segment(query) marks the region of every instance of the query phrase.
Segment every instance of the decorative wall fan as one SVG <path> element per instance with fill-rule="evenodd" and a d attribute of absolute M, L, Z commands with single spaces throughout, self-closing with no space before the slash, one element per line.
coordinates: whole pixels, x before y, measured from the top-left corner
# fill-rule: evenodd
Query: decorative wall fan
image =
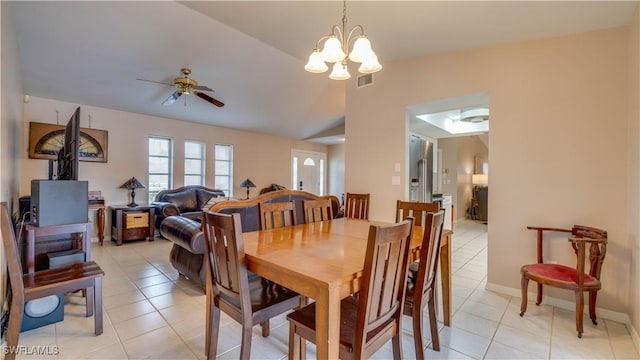
<path fill-rule="evenodd" d="M 188 95 L 192 93 L 204 100 L 218 107 L 223 107 L 225 104 L 201 91 L 209 91 L 213 92 L 215 90 L 203 85 L 198 85 L 197 81 L 189 77 L 191 70 L 187 68 L 182 68 L 181 72 L 184 76 L 175 78 L 173 84 L 164 82 L 142 79 L 135 79 L 138 80 L 162 84 L 176 87 L 178 89 L 163 102 L 163 105 L 168 106 L 174 103 L 183 95 Z"/>

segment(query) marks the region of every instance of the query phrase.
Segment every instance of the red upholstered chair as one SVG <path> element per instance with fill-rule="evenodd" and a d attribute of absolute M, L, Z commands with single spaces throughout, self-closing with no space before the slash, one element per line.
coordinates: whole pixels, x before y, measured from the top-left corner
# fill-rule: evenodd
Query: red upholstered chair
<path fill-rule="evenodd" d="M 584 226 L 574 225 L 571 230 L 565 229 L 537 227 L 526 227 L 537 232 L 537 264 L 523 265 L 521 269 L 522 277 L 522 300 L 520 317 L 525 314 L 527 306 L 527 293 L 529 280 L 537 281 L 538 289 L 536 305 L 540 305 L 543 293 L 541 286 L 545 285 L 574 291 L 576 302 L 576 328 L 579 338 L 582 338 L 583 327 L 584 292 L 589 292 L 589 312 L 592 322 L 597 326 L 596 307 L 597 291 L 601 289 L 600 275 L 606 252 L 607 232 L 603 230 Z M 576 267 L 557 264 L 545 264 L 543 260 L 543 236 L 545 231 L 570 233 L 569 241 L 577 257 Z M 588 246 L 590 267 L 589 272 L 585 272 L 585 259 Z"/>

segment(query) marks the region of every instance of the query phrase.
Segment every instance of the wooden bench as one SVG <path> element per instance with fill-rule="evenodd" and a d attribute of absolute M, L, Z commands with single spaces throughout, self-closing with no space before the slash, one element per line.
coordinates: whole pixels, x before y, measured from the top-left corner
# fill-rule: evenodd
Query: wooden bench
<path fill-rule="evenodd" d="M 94 315 L 95 336 L 103 333 L 102 291 L 102 277 L 105 273 L 94 261 L 90 261 L 52 269 L 23 274 L 14 231 L 6 203 L 2 202 L 0 206 L 0 219 L 2 239 L 7 261 L 11 294 L 10 312 L 6 338 L 7 346 L 5 360 L 14 360 L 18 347 L 18 343 L 23 316 L 25 302 L 51 295 L 84 289 L 86 289 L 86 317 Z"/>

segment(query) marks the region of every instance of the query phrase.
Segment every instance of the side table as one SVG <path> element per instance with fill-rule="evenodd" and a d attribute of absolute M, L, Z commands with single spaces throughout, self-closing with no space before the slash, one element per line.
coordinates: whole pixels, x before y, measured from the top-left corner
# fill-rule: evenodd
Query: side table
<path fill-rule="evenodd" d="M 139 205 L 134 207 L 130 207 L 125 205 L 110 206 L 111 210 L 111 236 L 113 241 L 116 241 L 117 246 L 121 246 L 124 241 L 139 240 L 148 238 L 150 242 L 154 240 L 154 225 L 155 207 L 146 205 Z"/>

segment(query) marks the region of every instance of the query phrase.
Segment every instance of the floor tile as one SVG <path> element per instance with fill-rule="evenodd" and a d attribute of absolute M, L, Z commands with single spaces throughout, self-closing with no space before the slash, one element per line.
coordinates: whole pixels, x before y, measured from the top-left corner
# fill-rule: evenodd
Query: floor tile
<path fill-rule="evenodd" d="M 55 348 L 59 354 L 21 355 L 17 359 L 204 359 L 206 298 L 200 286 L 178 275 L 168 259 L 173 243 L 162 239 L 154 241 L 129 242 L 120 247 L 109 241 L 102 246 L 92 242 L 92 256 L 106 272 L 103 284 L 104 330 L 102 335 L 94 336 L 93 317 L 85 318 L 84 298 L 78 293 L 65 295 L 65 321 L 22 333 L 19 345 Z M 438 304 L 440 352 L 432 349 L 428 316 L 424 313 L 425 357 L 431 359 L 640 359 L 628 329 L 624 324 L 602 319 L 596 327 L 586 315 L 583 339 L 577 339 L 574 312 L 529 302 L 526 313 L 520 318 L 520 299 L 486 290 L 487 238 L 486 225 L 468 221 L 460 221 L 455 224 L 455 231 L 452 241 L 453 270 L 452 327 L 442 325 L 442 304 Z M 283 315 L 271 319 L 271 335 L 267 338 L 261 337 L 259 326 L 253 327 L 252 359 L 287 359 L 288 323 Z M 241 325 L 222 312 L 217 355 L 218 359 L 237 359 L 240 351 Z M 401 335 L 405 359 L 415 359 L 411 318 L 405 316 Z M 386 360 L 392 356 L 391 343 L 387 343 L 370 358 Z M 308 343 L 308 359 L 315 359 L 315 346 Z"/>

